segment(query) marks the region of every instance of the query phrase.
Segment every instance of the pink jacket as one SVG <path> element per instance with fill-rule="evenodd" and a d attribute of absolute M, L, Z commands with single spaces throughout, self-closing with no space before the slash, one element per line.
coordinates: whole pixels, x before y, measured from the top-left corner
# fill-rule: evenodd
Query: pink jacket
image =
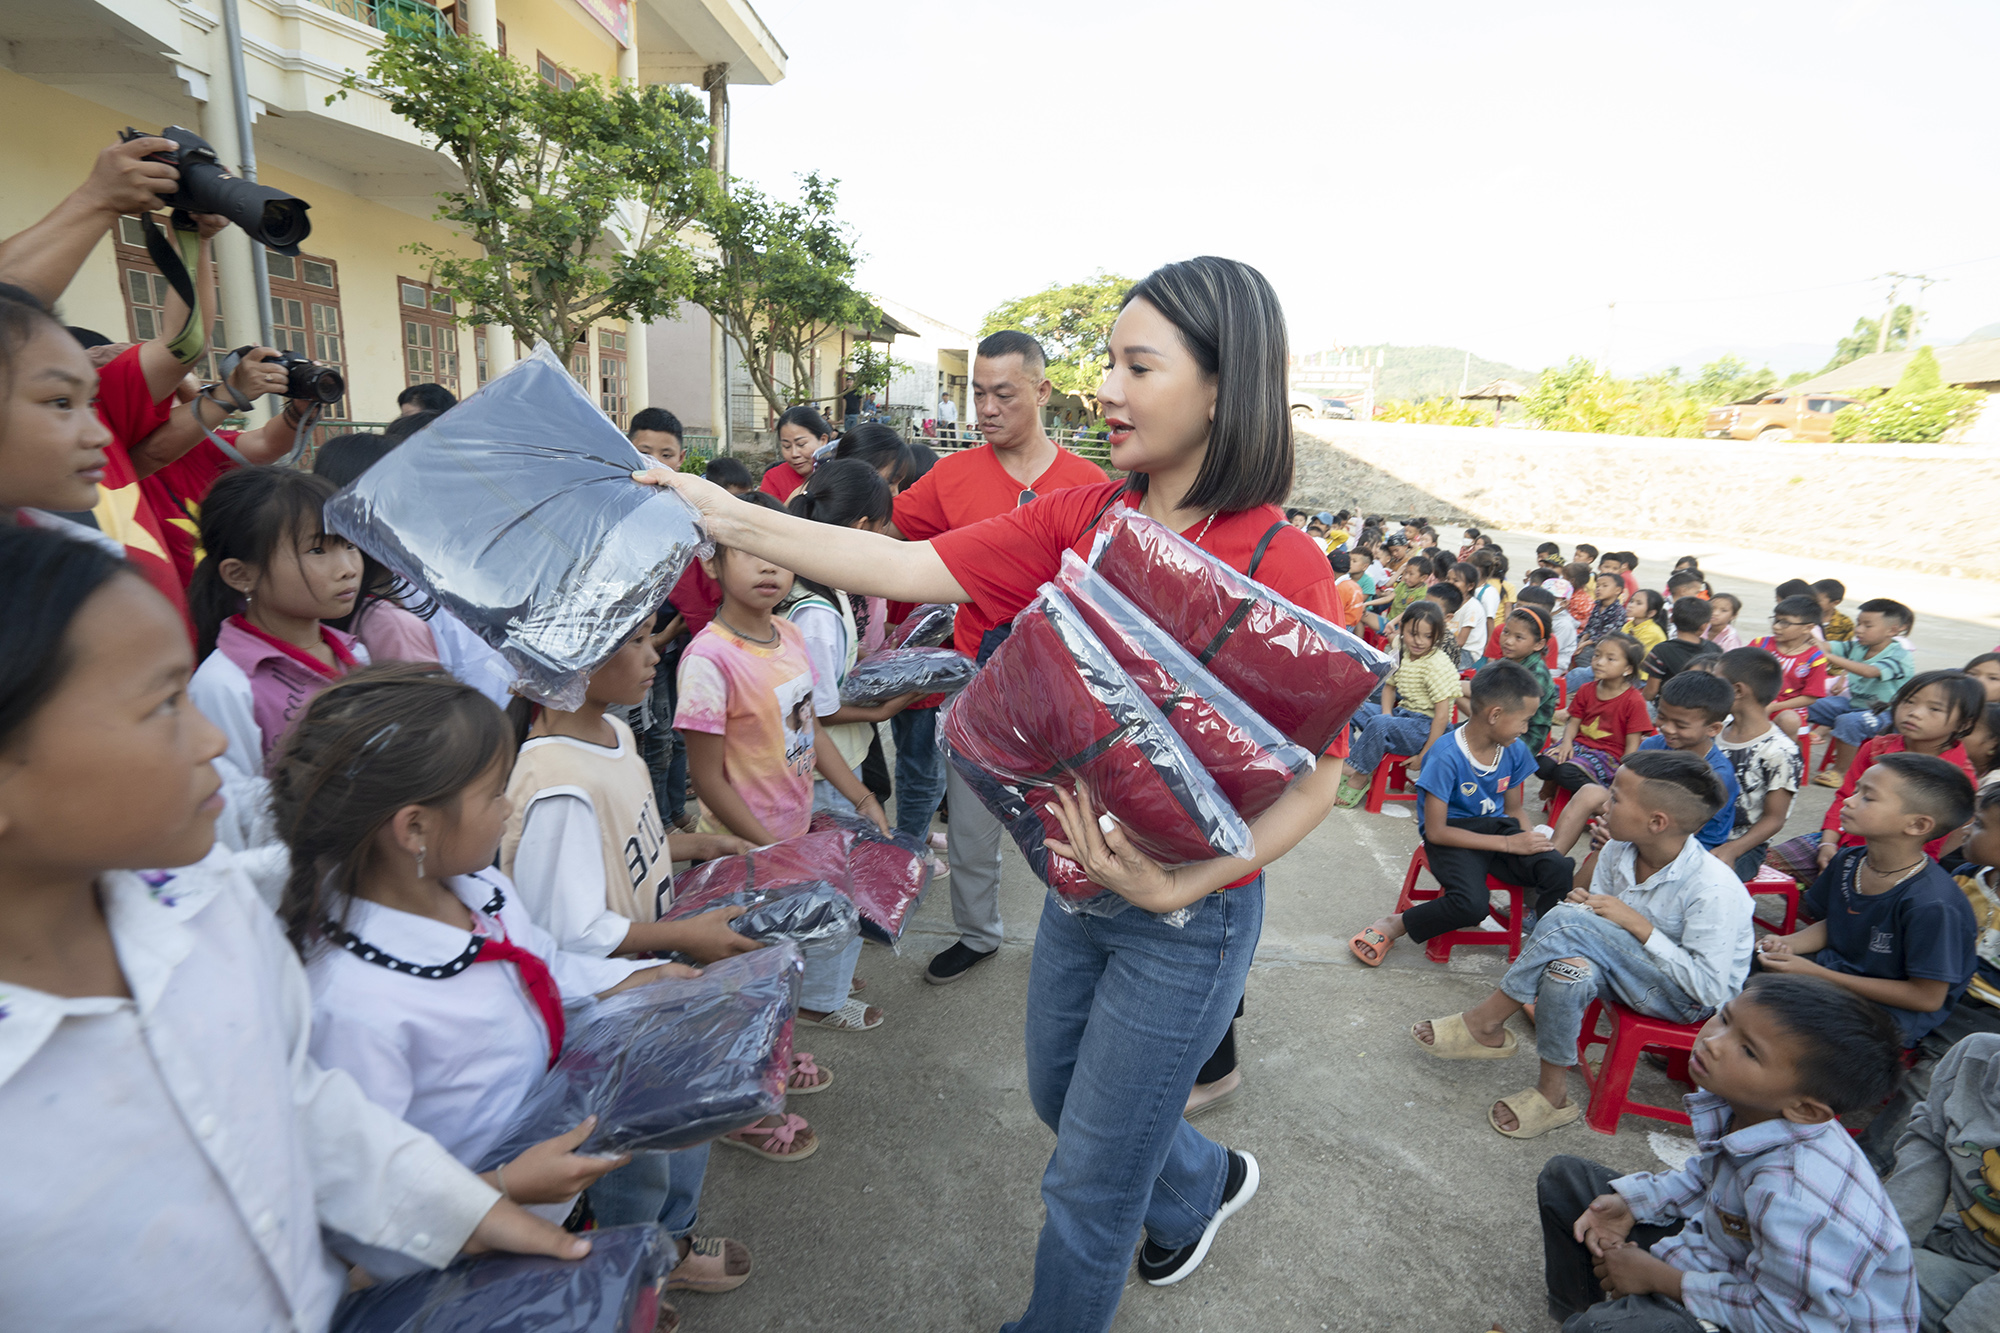
<path fill-rule="evenodd" d="M 248 683 L 252 714 L 261 738 L 260 764 L 265 763 L 311 699 L 346 672 L 369 661 L 367 652 L 352 635 L 321 625 L 322 638 L 331 648 L 340 665 L 333 673 L 290 648 L 262 634 L 235 615 L 223 624 L 217 638 L 217 653 L 236 666 Z"/>

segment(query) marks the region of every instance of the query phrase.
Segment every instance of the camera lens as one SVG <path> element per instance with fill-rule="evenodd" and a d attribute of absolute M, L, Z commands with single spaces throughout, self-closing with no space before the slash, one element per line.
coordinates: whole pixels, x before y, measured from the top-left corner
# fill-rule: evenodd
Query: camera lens
<path fill-rule="evenodd" d="M 252 232 L 267 246 L 282 251 L 288 247 L 295 247 L 310 235 L 310 222 L 306 215 L 306 204 L 294 198 L 284 197 L 265 200 L 261 211 L 260 226 Z"/>

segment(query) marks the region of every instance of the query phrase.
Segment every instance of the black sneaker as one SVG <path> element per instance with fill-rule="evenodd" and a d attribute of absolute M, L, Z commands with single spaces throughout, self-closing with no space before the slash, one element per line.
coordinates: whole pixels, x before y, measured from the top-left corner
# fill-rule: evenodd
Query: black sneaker
<path fill-rule="evenodd" d="M 1249 1202 L 1259 1188 L 1260 1174 L 1256 1160 L 1249 1153 L 1227 1150 L 1228 1161 L 1223 1202 L 1195 1243 L 1171 1250 L 1157 1246 L 1149 1239 L 1142 1244 L 1137 1261 L 1137 1272 L 1150 1286 L 1172 1285 L 1189 1275 L 1201 1264 L 1221 1224 Z"/>
<path fill-rule="evenodd" d="M 928 982 L 935 985 L 945 985 L 959 980 L 974 966 L 991 958 L 997 953 L 997 949 L 982 952 L 970 948 L 961 941 L 956 943 L 933 957 L 929 964 L 925 975 Z"/>

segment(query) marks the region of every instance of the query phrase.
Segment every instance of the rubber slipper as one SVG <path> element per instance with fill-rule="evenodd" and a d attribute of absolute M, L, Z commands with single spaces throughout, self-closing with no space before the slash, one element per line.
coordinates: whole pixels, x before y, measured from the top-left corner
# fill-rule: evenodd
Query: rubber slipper
<path fill-rule="evenodd" d="M 1513 1032 L 1503 1030 L 1503 1045 L 1489 1048 L 1472 1036 L 1460 1013 L 1445 1017 L 1430 1020 L 1433 1030 L 1433 1042 L 1426 1043 L 1415 1035 L 1415 1024 L 1410 1030 L 1411 1040 L 1435 1058 L 1456 1060 L 1481 1059 L 1493 1060 L 1511 1058 L 1519 1047 Z"/>
<path fill-rule="evenodd" d="M 809 1095 L 826 1090 L 834 1080 L 832 1071 L 823 1069 L 817 1065 L 814 1056 L 807 1052 L 795 1052 L 786 1090 L 787 1096 Z M 814 1078 L 818 1081 L 802 1086 L 794 1086 L 790 1080 L 801 1076 Z"/>
<path fill-rule="evenodd" d="M 819 1140 L 801 1116 L 786 1114 L 779 1125 L 752 1125 L 723 1136 L 716 1142 L 752 1153 L 767 1160 L 782 1162 L 796 1162 L 811 1156 L 819 1148 Z M 788 1147 L 809 1134 L 804 1146 L 792 1151 L 780 1152 L 772 1149 L 771 1144 Z M 760 1137 L 763 1143 L 753 1142 L 744 1136 Z"/>
<path fill-rule="evenodd" d="M 851 979 L 849 994 L 851 996 L 858 995 L 865 991 L 868 984 L 864 978 L 855 977 Z"/>
<path fill-rule="evenodd" d="M 1535 1138 L 1552 1130 L 1575 1122 L 1582 1117 L 1582 1108 L 1574 1100 L 1559 1108 L 1551 1106 L 1539 1091 L 1532 1088 L 1499 1100 L 1516 1116 L 1517 1127 L 1511 1130 L 1500 1128 L 1490 1107 L 1488 1113 L 1489 1124 L 1498 1132 L 1511 1138 L 1524 1139 Z"/>
<path fill-rule="evenodd" d="M 751 1270 L 751 1258 L 747 1247 L 735 1239 L 691 1236 L 689 1252 L 667 1275 L 663 1290 L 716 1294 L 731 1291 L 747 1282 Z"/>
<path fill-rule="evenodd" d="M 680 1326 L 679 1312 L 662 1300 L 658 1307 L 654 1328 L 656 1333 L 676 1333 Z"/>
<path fill-rule="evenodd" d="M 1394 944 L 1393 940 L 1370 926 L 1353 936 L 1348 943 L 1351 951 L 1360 961 L 1371 967 L 1379 967 Z"/>

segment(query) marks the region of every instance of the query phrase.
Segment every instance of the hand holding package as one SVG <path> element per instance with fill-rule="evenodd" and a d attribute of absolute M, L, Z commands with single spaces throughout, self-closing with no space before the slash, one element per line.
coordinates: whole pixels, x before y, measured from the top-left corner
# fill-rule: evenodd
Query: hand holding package
<path fill-rule="evenodd" d="M 932 647 L 924 648 L 893 648 L 881 650 L 857 662 L 841 684 L 840 699 L 845 706 L 872 707 L 906 694 L 927 694 L 956 691 L 964 686 L 976 669 L 972 660 L 952 649 Z"/>
<path fill-rule="evenodd" d="M 813 814 L 811 826 L 814 833 L 835 830 L 849 834 L 847 894 L 859 911 L 862 933 L 881 943 L 896 946 L 931 877 L 928 849 L 924 842 L 898 830 L 884 835 L 871 821 L 856 815 L 824 811 Z"/>
<path fill-rule="evenodd" d="M 694 509 L 671 490 L 635 484 L 629 475 L 647 463 L 543 345 L 536 352 L 418 432 L 325 505 L 326 524 L 444 606 L 505 657 L 518 674 L 518 691 L 556 709 L 573 710 L 582 703 L 588 675 L 665 603 L 668 593 L 705 542 Z"/>

